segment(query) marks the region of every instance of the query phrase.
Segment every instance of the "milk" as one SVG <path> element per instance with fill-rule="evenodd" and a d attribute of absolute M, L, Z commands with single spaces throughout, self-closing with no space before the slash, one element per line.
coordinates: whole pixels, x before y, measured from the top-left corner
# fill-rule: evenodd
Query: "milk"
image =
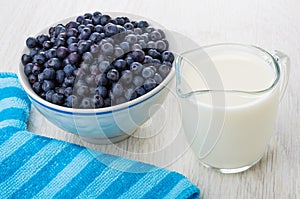
<path fill-rule="evenodd" d="M 211 61 L 203 59 L 197 58 L 198 62 L 192 61 L 200 69 L 198 72 L 188 63 L 183 62 L 182 66 L 185 76 L 182 71 L 182 90 L 186 90 L 190 91 L 211 89 L 210 84 L 217 90 L 225 90 L 225 92 L 206 92 L 190 95 L 180 98 L 182 113 L 183 128 L 190 143 L 193 150 L 203 163 L 211 167 L 222 169 L 237 169 L 250 166 L 259 160 L 263 155 L 273 131 L 273 126 L 276 118 L 279 96 L 279 92 L 277 88 L 266 92 L 254 92 L 267 89 L 273 84 L 276 77 L 275 71 L 265 61 L 258 57 L 250 54 L 242 53 L 228 53 L 218 54 L 209 54 Z M 216 80 L 212 79 L 208 80 L 201 72 L 201 67 L 212 67 L 213 63 L 215 71 L 209 74 L 209 78 L 215 77 Z M 226 92 L 229 90 L 247 91 L 245 92 Z M 215 82 L 222 82 L 222 85 L 214 85 Z"/>

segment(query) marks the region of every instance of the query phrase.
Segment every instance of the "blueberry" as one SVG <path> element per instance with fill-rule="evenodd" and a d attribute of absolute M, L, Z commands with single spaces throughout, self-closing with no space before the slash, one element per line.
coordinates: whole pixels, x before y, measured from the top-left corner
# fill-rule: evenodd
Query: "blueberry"
<path fill-rule="evenodd" d="M 124 90 L 122 85 L 119 83 L 117 83 L 113 85 L 112 88 L 112 92 L 115 97 L 120 97 L 123 93 Z"/>
<path fill-rule="evenodd" d="M 103 86 L 98 86 L 96 89 L 96 94 L 104 98 L 107 96 L 108 92 L 107 88 Z"/>
<path fill-rule="evenodd" d="M 170 67 L 166 65 L 161 65 L 159 68 L 159 74 L 163 77 L 165 78 L 169 73 L 170 71 Z"/>
<path fill-rule="evenodd" d="M 63 70 L 65 74 L 65 76 L 69 76 L 72 75 L 75 69 L 75 67 L 70 64 L 67 64 L 63 69 Z"/>
<path fill-rule="evenodd" d="M 72 21 L 68 22 L 65 26 L 67 29 L 76 28 L 79 26 L 79 23 L 75 21 Z"/>
<path fill-rule="evenodd" d="M 139 40 L 138 43 L 141 47 L 141 49 L 147 48 L 147 42 L 146 44 L 145 40 Z"/>
<path fill-rule="evenodd" d="M 95 27 L 95 31 L 99 33 L 104 33 L 104 27 L 101 25 L 96 25 Z"/>
<path fill-rule="evenodd" d="M 133 30 L 134 29 L 134 25 L 132 23 L 128 22 L 124 24 L 124 28 L 128 30 Z"/>
<path fill-rule="evenodd" d="M 83 84 L 84 85 L 78 86 L 77 84 L 76 88 L 77 86 L 76 91 L 77 95 L 82 96 L 86 96 L 88 92 L 88 86 Z"/>
<path fill-rule="evenodd" d="M 56 81 L 60 84 L 62 84 L 64 82 L 65 76 L 65 72 L 62 70 L 57 70 L 56 73 Z"/>
<path fill-rule="evenodd" d="M 103 26 L 107 24 L 111 19 L 112 18 L 108 15 L 102 15 L 101 17 L 100 24 Z"/>
<path fill-rule="evenodd" d="M 168 61 L 163 61 L 163 64 L 168 65 L 166 66 L 172 67 L 172 63 Z"/>
<path fill-rule="evenodd" d="M 141 96 L 145 94 L 146 93 L 145 89 L 141 86 L 140 86 L 136 88 L 135 91 L 137 95 L 137 96 Z"/>
<path fill-rule="evenodd" d="M 149 25 L 147 21 L 139 21 L 137 25 L 138 28 L 147 28 Z"/>
<path fill-rule="evenodd" d="M 104 55 L 110 55 L 114 53 L 114 48 L 112 44 L 110 43 L 104 43 L 101 47 L 101 49 Z"/>
<path fill-rule="evenodd" d="M 138 50 L 142 50 L 142 46 L 139 44 L 137 43 L 132 45 L 132 49 L 133 51 Z"/>
<path fill-rule="evenodd" d="M 32 68 L 32 73 L 36 75 L 37 75 L 42 72 L 42 68 L 39 66 L 40 65 L 34 64 Z"/>
<path fill-rule="evenodd" d="M 144 83 L 144 78 L 141 76 L 138 75 L 134 77 L 133 80 L 133 84 L 137 87 L 142 86 Z"/>
<path fill-rule="evenodd" d="M 94 58 L 91 52 L 85 52 L 82 56 L 82 58 L 84 62 L 85 63 L 89 64 L 93 63 L 94 59 Z"/>
<path fill-rule="evenodd" d="M 103 73 L 108 70 L 108 69 L 110 65 L 111 64 L 107 61 L 101 61 L 99 64 L 98 69 L 99 67 L 99 71 Z"/>
<path fill-rule="evenodd" d="M 160 59 L 153 59 L 152 63 L 153 65 L 158 67 L 159 65 L 160 67 L 161 63 Z"/>
<path fill-rule="evenodd" d="M 143 62 L 145 57 L 145 54 L 143 50 L 138 49 L 133 51 L 131 57 L 132 55 L 133 60 L 137 62 Z"/>
<path fill-rule="evenodd" d="M 45 41 L 42 46 L 44 46 L 42 47 L 46 50 L 50 50 L 48 49 L 52 48 L 53 44 L 51 41 Z"/>
<path fill-rule="evenodd" d="M 64 95 L 67 97 L 71 95 L 72 95 L 73 91 L 73 88 L 71 87 L 66 87 L 64 90 Z"/>
<path fill-rule="evenodd" d="M 38 48 L 32 48 L 31 50 L 30 48 L 29 56 L 32 57 L 37 54 L 38 54 L 38 53 L 40 49 Z"/>
<path fill-rule="evenodd" d="M 26 46 L 29 48 L 33 48 L 37 47 L 38 43 L 37 39 L 33 38 L 34 37 L 30 37 L 26 39 Z"/>
<path fill-rule="evenodd" d="M 153 77 L 155 72 L 151 67 L 146 67 L 142 70 L 142 74 L 143 78 L 147 79 Z"/>
<path fill-rule="evenodd" d="M 92 19 L 92 15 L 93 16 L 91 13 L 85 13 L 84 16 L 85 19 Z"/>
<path fill-rule="evenodd" d="M 79 54 L 83 54 L 84 52 L 88 51 L 91 45 L 87 42 L 85 41 L 81 41 L 83 42 L 78 43 L 78 52 Z"/>
<path fill-rule="evenodd" d="M 149 36 L 151 40 L 156 41 L 162 39 L 162 38 L 161 34 L 157 31 L 152 31 L 154 32 L 151 32 Z"/>
<path fill-rule="evenodd" d="M 153 78 L 157 84 L 160 84 L 163 80 L 163 79 L 160 74 L 156 73 L 155 73 Z"/>
<path fill-rule="evenodd" d="M 51 102 L 52 102 L 52 97 L 55 92 L 54 90 L 50 90 L 46 92 L 45 97 L 46 101 Z"/>
<path fill-rule="evenodd" d="M 138 40 L 136 35 L 132 34 L 128 34 L 125 38 L 125 41 L 129 43 L 129 44 L 133 44 L 137 42 Z"/>
<path fill-rule="evenodd" d="M 79 100 L 77 96 L 75 95 L 71 95 L 67 96 L 67 97 L 65 101 L 66 102 L 66 106 L 71 108 L 72 107 L 78 107 Z"/>
<path fill-rule="evenodd" d="M 68 53 L 68 49 L 66 47 L 60 46 L 62 47 L 57 48 L 56 52 L 56 56 L 59 58 L 63 59 L 63 58 L 67 57 Z"/>
<path fill-rule="evenodd" d="M 145 41 L 146 44 L 149 40 L 149 34 L 147 33 L 142 33 L 144 34 L 140 35 L 141 38 L 140 39 Z"/>
<path fill-rule="evenodd" d="M 117 58 L 121 57 L 125 54 L 124 53 L 123 49 L 119 47 L 115 47 L 114 52 L 114 57 Z"/>
<path fill-rule="evenodd" d="M 68 50 L 70 53 L 74 52 L 78 52 L 78 44 L 76 43 L 72 43 L 68 46 Z"/>
<path fill-rule="evenodd" d="M 144 88 L 146 92 L 148 92 L 155 88 L 157 84 L 155 80 L 151 78 L 149 78 L 145 80 L 144 84 Z"/>
<path fill-rule="evenodd" d="M 134 61 L 132 57 L 131 56 L 127 56 L 125 59 L 125 61 L 128 63 L 126 64 L 130 66 Z"/>
<path fill-rule="evenodd" d="M 97 32 L 94 32 L 90 35 L 89 40 L 90 40 L 95 43 L 96 43 L 100 42 L 103 38 L 101 34 Z"/>
<path fill-rule="evenodd" d="M 41 82 L 46 78 L 44 78 L 45 74 L 42 72 L 38 74 L 38 81 Z"/>
<path fill-rule="evenodd" d="M 148 51 L 148 55 L 155 59 L 160 59 L 161 58 L 161 54 L 155 49 L 149 49 Z"/>
<path fill-rule="evenodd" d="M 58 38 L 57 40 L 56 38 L 55 44 L 57 47 L 62 46 L 66 46 L 67 43 L 65 39 L 63 38 Z"/>
<path fill-rule="evenodd" d="M 49 59 L 54 58 L 56 55 L 56 49 L 52 48 L 48 50 L 45 52 L 45 55 L 48 60 Z"/>
<path fill-rule="evenodd" d="M 140 28 L 134 28 L 133 31 L 136 35 L 141 35 L 143 32 L 144 31 Z"/>
<path fill-rule="evenodd" d="M 174 60 L 174 54 L 172 52 L 168 51 L 164 51 L 162 54 L 162 60 L 165 61 L 173 62 Z"/>
<path fill-rule="evenodd" d="M 90 86 L 96 86 L 95 77 L 95 75 L 94 74 L 90 74 L 86 76 L 85 77 L 85 82 Z"/>
<path fill-rule="evenodd" d="M 56 58 L 52 58 L 50 59 L 49 59 L 47 63 L 48 63 L 48 67 L 53 68 L 56 70 L 59 70 L 62 65 L 62 61 L 61 63 L 60 59 Z"/>
<path fill-rule="evenodd" d="M 124 92 L 124 97 L 129 101 L 137 98 L 138 97 L 137 94 L 133 88 L 127 88 L 129 89 L 125 89 Z"/>
<path fill-rule="evenodd" d="M 28 54 L 23 54 L 21 60 L 21 61 L 24 66 L 32 61 L 32 60 L 31 56 L 27 55 Z"/>
<path fill-rule="evenodd" d="M 111 106 L 112 102 L 111 104 L 112 100 L 108 97 L 104 99 L 104 107 L 108 107 Z"/>
<path fill-rule="evenodd" d="M 121 82 L 128 85 L 128 84 L 132 83 L 133 77 L 133 75 L 131 71 L 129 70 L 124 70 L 123 72 L 122 70 L 120 81 L 121 79 Z"/>
<path fill-rule="evenodd" d="M 104 102 L 103 98 L 99 95 L 94 95 L 93 99 L 93 103 L 96 109 L 97 108 L 102 108 L 104 106 Z"/>
<path fill-rule="evenodd" d="M 54 93 L 52 96 L 52 103 L 59 105 L 62 105 L 64 102 L 64 95 L 60 93 Z"/>
<path fill-rule="evenodd" d="M 40 94 L 43 90 L 42 91 L 42 86 L 40 82 L 36 81 L 38 82 L 34 82 L 32 86 L 33 91 L 38 94 Z"/>
<path fill-rule="evenodd" d="M 82 23 L 85 18 L 83 16 L 79 16 L 76 18 L 76 22 L 81 23 Z"/>
<path fill-rule="evenodd" d="M 27 63 L 24 67 L 24 72 L 26 76 L 29 76 L 32 72 L 33 64 L 31 63 Z"/>
<path fill-rule="evenodd" d="M 42 84 L 42 89 L 46 92 L 50 90 L 54 89 L 55 85 L 51 80 L 44 80 Z"/>
<path fill-rule="evenodd" d="M 81 57 L 77 52 L 73 52 L 69 54 L 68 57 L 69 62 L 73 65 L 79 65 L 81 60 Z"/>
<path fill-rule="evenodd" d="M 105 74 L 103 73 L 99 73 L 101 74 L 96 75 L 95 80 L 95 84 L 96 82 L 97 86 L 106 86 L 108 82 L 108 81 Z"/>
<path fill-rule="evenodd" d="M 146 64 L 151 64 L 153 62 L 153 58 L 151 56 L 147 55 L 146 55 L 143 63 Z"/>
<path fill-rule="evenodd" d="M 45 63 L 46 59 L 45 55 L 43 54 L 38 54 L 34 56 L 33 59 L 33 63 L 38 63 L 36 64 L 43 65 Z"/>
<path fill-rule="evenodd" d="M 38 75 L 30 74 L 28 77 L 29 82 L 32 84 L 35 84 L 33 83 L 37 82 L 38 79 L 37 76 Z"/>
<path fill-rule="evenodd" d="M 73 86 L 73 85 L 75 81 L 75 77 L 71 75 L 72 76 L 69 76 L 65 77 L 64 82 L 66 86 Z"/>
<path fill-rule="evenodd" d="M 95 11 L 93 14 L 93 16 L 102 16 L 102 13 L 98 11 Z"/>
<path fill-rule="evenodd" d="M 45 41 L 50 41 L 50 37 L 48 35 L 44 34 L 40 35 L 39 35 L 36 39 L 39 45 L 42 46 L 43 45 Z"/>
<path fill-rule="evenodd" d="M 129 52 L 130 50 L 130 44 L 129 43 L 124 41 L 125 42 L 123 42 L 118 45 L 120 45 L 120 49 L 121 47 L 125 53 Z"/>
<path fill-rule="evenodd" d="M 137 75 L 138 74 L 140 74 L 144 67 L 141 63 L 137 62 L 134 62 L 130 64 L 130 69 L 133 73 Z"/>
<path fill-rule="evenodd" d="M 90 39 L 89 38 L 92 32 L 90 28 L 86 27 L 82 29 L 79 36 L 79 39 L 84 40 Z"/>
<path fill-rule="evenodd" d="M 92 17 L 92 21 L 94 25 L 99 25 L 101 22 L 101 15 L 93 15 Z"/>
<path fill-rule="evenodd" d="M 73 43 L 77 43 L 79 41 L 78 38 L 72 36 L 67 39 L 67 44 L 70 45 Z"/>
<path fill-rule="evenodd" d="M 55 79 L 56 75 L 56 73 L 54 69 L 52 68 L 45 68 L 43 72 L 44 75 L 44 79 L 47 80 L 51 80 Z"/>
<path fill-rule="evenodd" d="M 92 108 L 92 106 L 91 99 L 87 97 L 84 97 L 81 102 L 79 106 L 79 108 L 87 109 Z"/>
<path fill-rule="evenodd" d="M 70 37 L 77 37 L 78 33 L 78 30 L 75 28 L 71 28 L 67 30 L 67 36 Z"/>
<path fill-rule="evenodd" d="M 156 43 L 154 41 L 150 41 L 148 42 L 147 43 L 147 48 L 153 49 L 156 48 Z"/>
<path fill-rule="evenodd" d="M 111 23 L 107 23 L 104 27 L 104 32 L 107 37 L 108 37 L 118 34 L 118 28 L 115 24 Z"/>
<path fill-rule="evenodd" d="M 95 44 L 94 44 L 90 46 L 90 52 L 94 54 L 97 54 L 100 50 L 100 49 L 99 45 Z"/>
<path fill-rule="evenodd" d="M 164 51 L 167 50 L 167 46 L 165 42 L 161 40 L 157 40 L 159 41 L 156 41 L 155 46 L 156 44 L 156 48 L 160 51 Z"/>
<path fill-rule="evenodd" d="M 107 75 L 107 79 L 111 80 L 112 81 L 118 81 L 119 79 L 119 73 L 116 69 L 112 69 L 108 71 Z"/>
<path fill-rule="evenodd" d="M 115 64 L 113 64 L 116 69 L 121 72 L 122 71 L 126 69 L 126 65 L 127 65 L 126 61 L 122 59 L 118 59 L 113 63 Z"/>

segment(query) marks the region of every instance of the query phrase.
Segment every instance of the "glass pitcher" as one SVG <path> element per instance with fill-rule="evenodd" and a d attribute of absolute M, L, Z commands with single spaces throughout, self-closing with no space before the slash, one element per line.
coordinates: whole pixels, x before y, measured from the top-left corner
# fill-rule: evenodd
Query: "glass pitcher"
<path fill-rule="evenodd" d="M 279 103 L 285 91 L 288 82 L 290 62 L 288 57 L 281 52 L 277 52 L 273 55 L 258 47 L 247 45 L 229 44 L 217 44 L 194 49 L 183 53 L 178 56 L 175 62 L 176 72 L 176 87 L 180 102 L 182 114 L 182 126 L 191 148 L 204 165 L 218 170 L 223 173 L 234 173 L 246 170 L 255 164 L 262 158 L 272 134 L 277 113 Z"/>

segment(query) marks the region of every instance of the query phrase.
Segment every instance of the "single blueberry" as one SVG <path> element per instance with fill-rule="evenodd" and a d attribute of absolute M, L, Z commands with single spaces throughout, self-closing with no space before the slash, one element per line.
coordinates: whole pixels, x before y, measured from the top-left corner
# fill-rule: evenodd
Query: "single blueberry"
<path fill-rule="evenodd" d="M 156 41 L 156 45 L 155 43 L 157 50 L 158 50 L 162 52 L 163 51 L 167 50 L 167 46 L 165 42 L 161 40 Z"/>
<path fill-rule="evenodd" d="M 133 73 L 137 75 L 140 74 L 144 67 L 141 63 L 137 62 L 134 62 L 130 64 L 130 69 Z"/>
<path fill-rule="evenodd" d="M 65 76 L 65 72 L 62 70 L 57 70 L 56 73 L 56 81 L 60 84 L 62 84 L 64 82 Z"/>
<path fill-rule="evenodd" d="M 78 107 L 79 100 L 77 96 L 75 95 L 71 95 L 67 96 L 67 97 L 65 101 L 66 102 L 66 106 L 71 108 L 72 107 L 76 108 L 77 107 Z"/>
<path fill-rule="evenodd" d="M 45 55 L 48 60 L 49 59 L 56 57 L 56 49 L 52 48 L 48 50 L 45 52 Z"/>
<path fill-rule="evenodd" d="M 92 106 L 91 99 L 88 97 L 84 97 L 81 102 L 79 106 L 79 108 L 87 109 L 92 108 Z"/>
<path fill-rule="evenodd" d="M 31 63 L 27 63 L 24 67 L 24 72 L 27 77 L 32 73 L 33 64 Z"/>
<path fill-rule="evenodd" d="M 40 66 L 36 64 L 34 64 L 32 68 L 32 73 L 36 75 L 37 75 L 42 72 L 42 70 L 41 66 Z"/>
<path fill-rule="evenodd" d="M 32 88 L 35 93 L 40 94 L 42 92 L 43 92 L 42 86 L 40 82 L 36 81 L 38 82 L 33 83 Z"/>
<path fill-rule="evenodd" d="M 115 24 L 111 23 L 107 23 L 104 27 L 104 31 L 106 36 L 108 37 L 118 34 L 118 28 Z"/>
<path fill-rule="evenodd" d="M 26 39 L 26 46 L 29 48 L 33 48 L 37 47 L 38 43 L 37 39 L 33 38 L 34 37 L 30 37 Z"/>
<path fill-rule="evenodd" d="M 21 61 L 24 66 L 32 61 L 32 60 L 31 56 L 27 55 L 28 54 L 23 54 L 21 58 Z"/>
<path fill-rule="evenodd" d="M 112 69 L 108 71 L 107 75 L 107 79 L 111 80 L 112 81 L 118 81 L 119 79 L 119 73 L 116 69 Z"/>
<path fill-rule="evenodd" d="M 161 53 L 160 53 L 155 49 L 149 49 L 148 51 L 148 55 L 155 59 L 160 59 L 161 57 Z"/>
<path fill-rule="evenodd" d="M 45 63 L 46 59 L 45 55 L 43 54 L 38 54 L 34 56 L 33 59 L 33 63 L 38 63 L 36 64 L 43 65 Z"/>
<path fill-rule="evenodd" d="M 53 82 L 54 81 L 48 80 L 44 80 L 42 84 L 42 89 L 46 92 L 50 90 L 54 89 L 55 85 Z"/>
<path fill-rule="evenodd" d="M 54 90 L 49 90 L 48 92 L 47 90 L 45 97 L 46 101 L 51 102 L 52 102 L 52 97 L 55 92 Z"/>
<path fill-rule="evenodd" d="M 154 41 L 150 41 L 148 42 L 147 43 L 147 48 L 154 49 L 156 48 L 156 43 Z"/>
<path fill-rule="evenodd" d="M 146 67 L 142 70 L 142 74 L 143 78 L 147 79 L 153 77 L 155 72 L 151 67 Z"/>
<path fill-rule="evenodd" d="M 174 60 L 174 54 L 172 52 L 168 51 L 164 51 L 162 54 L 162 60 L 164 61 L 168 61 L 172 63 Z"/>
<path fill-rule="evenodd" d="M 130 44 L 129 43 L 124 41 L 125 42 L 121 42 L 119 45 L 121 49 L 122 48 L 124 53 L 126 53 L 130 51 Z"/>
<path fill-rule="evenodd" d="M 161 65 L 159 68 L 159 74 L 164 78 L 168 75 L 170 71 L 170 67 L 166 65 Z"/>
<path fill-rule="evenodd" d="M 138 28 L 147 28 L 149 25 L 147 21 L 139 21 L 137 25 Z"/>
<path fill-rule="evenodd" d="M 82 56 L 82 61 L 83 59 L 84 63 L 90 64 L 93 63 L 94 59 L 94 57 L 91 52 L 85 52 Z"/>
<path fill-rule="evenodd" d="M 69 64 L 67 64 L 63 69 L 63 70 L 65 74 L 65 76 L 69 76 L 72 75 L 75 69 L 75 67 L 73 65 Z"/>
<path fill-rule="evenodd" d="M 96 109 L 97 108 L 102 108 L 104 106 L 104 102 L 103 98 L 99 95 L 94 95 L 93 99 L 93 103 Z"/>
<path fill-rule="evenodd" d="M 96 43 L 100 42 L 103 38 L 101 34 L 97 32 L 94 32 L 90 35 L 89 40 L 90 40 L 95 43 Z"/>
<path fill-rule="evenodd" d="M 69 54 L 68 57 L 69 62 L 73 65 L 79 65 L 81 60 L 81 57 L 77 52 L 73 52 Z"/>
<path fill-rule="evenodd" d="M 105 73 L 103 72 L 108 71 L 110 64 L 108 61 L 102 61 L 100 62 L 98 67 L 100 72 Z"/>
<path fill-rule="evenodd" d="M 51 80 L 55 79 L 56 75 L 56 71 L 52 68 L 45 68 L 43 71 L 45 81 L 46 80 Z"/>
<path fill-rule="evenodd" d="M 153 78 L 157 84 L 160 84 L 163 80 L 163 79 L 160 74 L 156 73 L 155 73 Z"/>
<path fill-rule="evenodd" d="M 139 87 L 136 87 L 135 91 L 138 97 L 144 95 L 146 93 L 145 89 L 141 86 L 137 86 Z"/>
<path fill-rule="evenodd" d="M 154 41 L 156 41 L 162 39 L 162 38 L 161 34 L 157 31 L 152 31 L 149 36 L 150 36 L 150 39 Z"/>
<path fill-rule="evenodd" d="M 62 65 L 62 63 L 60 59 L 56 58 L 52 58 L 47 61 L 49 69 L 50 68 L 54 68 L 55 70 L 59 70 Z"/>
<path fill-rule="evenodd" d="M 128 34 L 125 38 L 125 41 L 129 43 L 129 44 L 133 44 L 137 42 L 138 40 L 136 35 L 132 34 Z"/>
<path fill-rule="evenodd" d="M 132 23 L 128 22 L 124 24 L 124 28 L 128 30 L 133 30 L 134 29 L 134 25 Z"/>
<path fill-rule="evenodd" d="M 53 43 L 50 41 L 45 41 L 42 46 L 43 46 L 44 50 L 49 50 L 51 47 L 52 49 Z"/>
<path fill-rule="evenodd" d="M 62 105 L 64 102 L 64 95 L 60 93 L 54 93 L 52 96 L 52 103 L 59 105 Z"/>
<path fill-rule="evenodd" d="M 104 98 L 107 96 L 108 92 L 107 88 L 103 86 L 98 86 L 96 89 L 96 94 Z"/>
<path fill-rule="evenodd" d="M 76 43 L 72 43 L 68 46 L 68 50 L 70 53 L 74 52 L 78 52 L 78 44 Z"/>
<path fill-rule="evenodd" d="M 132 55 L 133 60 L 137 62 L 143 62 L 145 57 L 145 54 L 143 50 L 138 49 L 133 51 L 131 57 Z"/>
<path fill-rule="evenodd" d="M 45 41 L 50 41 L 50 37 L 48 35 L 44 34 L 37 36 L 36 40 L 37 40 L 38 43 L 41 47 L 43 45 Z"/>
<path fill-rule="evenodd" d="M 96 25 L 95 27 L 95 31 L 99 33 L 104 33 L 104 27 L 101 25 Z"/>
<path fill-rule="evenodd" d="M 114 57 L 117 58 L 121 57 L 125 54 L 124 53 L 123 49 L 119 47 L 115 47 L 114 52 Z"/>
<path fill-rule="evenodd" d="M 92 32 L 90 28 L 86 27 L 85 28 L 84 27 L 80 33 L 79 38 L 79 39 L 84 40 L 90 39 L 89 38 Z"/>
<path fill-rule="evenodd" d="M 73 86 L 73 85 L 75 81 L 75 77 L 73 75 L 65 77 L 64 82 L 66 86 Z"/>
<path fill-rule="evenodd" d="M 132 83 L 133 77 L 133 75 L 131 71 L 129 70 L 126 70 L 122 71 L 120 80 L 121 80 L 122 83 L 127 84 L 127 85 Z"/>
<path fill-rule="evenodd" d="M 71 95 L 72 95 L 73 91 L 73 88 L 71 87 L 66 87 L 64 90 L 64 95 L 67 97 Z"/>
<path fill-rule="evenodd" d="M 101 74 L 96 75 L 95 79 L 95 83 L 99 86 L 106 86 L 108 83 L 108 81 L 105 74 L 103 73 L 99 73 Z"/>
<path fill-rule="evenodd" d="M 113 64 L 116 69 L 121 72 L 122 71 L 126 69 L 127 64 L 125 60 L 121 59 L 116 59 L 118 60 L 114 61 L 114 64 Z"/>
<path fill-rule="evenodd" d="M 117 83 L 113 85 L 112 88 L 112 92 L 115 97 L 120 97 L 123 93 L 124 90 L 122 85 L 119 83 Z"/>
<path fill-rule="evenodd" d="M 62 47 L 57 48 L 56 52 L 56 56 L 59 58 L 64 59 L 66 56 L 67 58 L 68 53 L 68 49 L 66 47 L 60 46 Z"/>
<path fill-rule="evenodd" d="M 38 78 L 36 77 L 38 76 L 31 73 L 28 77 L 29 82 L 32 84 L 35 84 L 33 83 L 37 82 Z"/>
<path fill-rule="evenodd" d="M 155 88 L 157 84 L 155 80 L 151 78 L 149 78 L 145 80 L 144 84 L 144 88 L 146 92 L 148 92 Z"/>
<path fill-rule="evenodd" d="M 129 101 L 137 98 L 138 97 L 136 91 L 135 93 L 135 89 L 131 88 L 128 88 L 124 90 L 124 97 Z"/>
<path fill-rule="evenodd" d="M 114 48 L 112 44 L 110 43 L 104 43 L 101 47 L 101 49 L 104 55 L 112 55 L 114 52 Z"/>
<path fill-rule="evenodd" d="M 133 84 L 137 87 L 142 86 L 144 83 L 144 78 L 142 76 L 136 75 L 138 76 L 134 76 L 133 80 Z"/>

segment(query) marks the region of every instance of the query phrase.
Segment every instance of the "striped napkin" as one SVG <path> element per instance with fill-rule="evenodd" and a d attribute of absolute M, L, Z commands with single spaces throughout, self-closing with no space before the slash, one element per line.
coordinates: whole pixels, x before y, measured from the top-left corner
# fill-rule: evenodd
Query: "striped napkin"
<path fill-rule="evenodd" d="M 26 131 L 26 123 L 29 115 L 30 103 L 25 93 L 21 87 L 15 74 L 11 73 L 0 73 L 0 198 L 115 198 L 187 198 L 191 199 L 200 197 L 200 190 L 181 174 L 151 165 L 131 160 L 94 151 L 69 143 L 36 135 Z"/>

